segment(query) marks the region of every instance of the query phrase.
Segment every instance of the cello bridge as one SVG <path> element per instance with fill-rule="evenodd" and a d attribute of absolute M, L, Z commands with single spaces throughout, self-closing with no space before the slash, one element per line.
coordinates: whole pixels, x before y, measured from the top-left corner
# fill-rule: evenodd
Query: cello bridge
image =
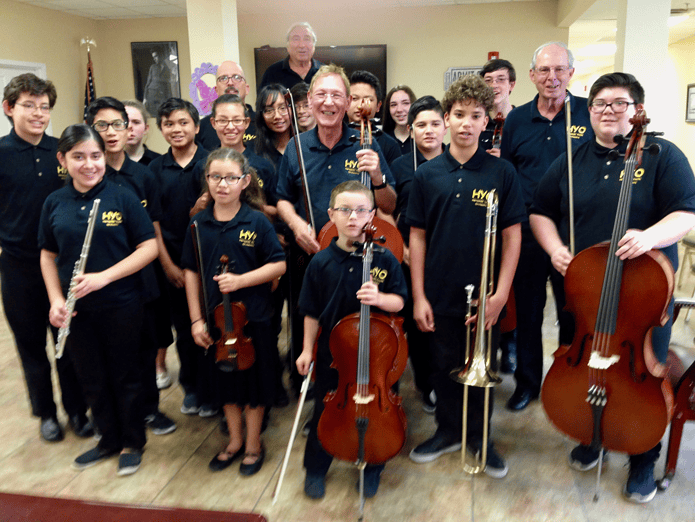
<path fill-rule="evenodd" d="M 363 404 L 367 404 L 374 400 L 375 396 L 374 394 L 369 395 L 365 396 L 360 394 L 361 393 L 356 393 L 353 397 L 355 404 L 359 405 Z"/>
<path fill-rule="evenodd" d="M 596 351 L 592 351 L 588 364 L 588 367 L 599 370 L 606 370 L 611 366 L 619 361 L 620 356 L 614 354 L 609 357 L 605 357 L 601 355 Z"/>

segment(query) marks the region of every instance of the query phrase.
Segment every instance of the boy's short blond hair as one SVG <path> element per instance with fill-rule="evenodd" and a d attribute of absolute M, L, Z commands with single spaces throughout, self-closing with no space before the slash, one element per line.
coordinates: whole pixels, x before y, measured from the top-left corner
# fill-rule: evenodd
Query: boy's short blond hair
<path fill-rule="evenodd" d="M 340 183 L 332 190 L 330 200 L 330 209 L 334 208 L 336 200 L 338 195 L 344 193 L 362 193 L 366 195 L 371 203 L 372 208 L 374 208 L 375 204 L 374 196 L 372 191 L 359 181 L 351 180 Z"/>
<path fill-rule="evenodd" d="M 469 100 L 473 100 L 485 108 L 486 114 L 492 109 L 494 102 L 494 92 L 479 75 L 466 75 L 455 81 L 447 90 L 442 101 L 442 106 L 445 112 L 449 113 L 456 102 Z"/>

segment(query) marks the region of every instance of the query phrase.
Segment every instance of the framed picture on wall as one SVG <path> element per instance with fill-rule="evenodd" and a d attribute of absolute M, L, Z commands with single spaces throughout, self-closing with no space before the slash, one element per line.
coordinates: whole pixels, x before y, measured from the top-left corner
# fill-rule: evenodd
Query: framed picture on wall
<path fill-rule="evenodd" d="M 685 121 L 689 123 L 695 123 L 695 83 L 687 85 L 686 115 Z"/>
<path fill-rule="evenodd" d="M 131 42 L 131 49 L 133 65 L 134 85 L 136 98 L 144 103 L 147 110 L 151 116 L 156 117 L 160 105 L 170 97 L 180 97 L 180 84 L 178 50 L 176 40 L 166 42 Z"/>

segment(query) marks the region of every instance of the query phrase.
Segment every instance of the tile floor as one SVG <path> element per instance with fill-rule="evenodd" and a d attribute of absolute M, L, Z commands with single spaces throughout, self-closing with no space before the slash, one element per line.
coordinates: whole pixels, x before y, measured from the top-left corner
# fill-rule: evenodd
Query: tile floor
<path fill-rule="evenodd" d="M 30 416 L 23 378 L 11 335 L 2 315 L 0 322 L 0 408 L 0 487 L 2 491 L 156 506 L 176 506 L 214 510 L 261 513 L 271 522 L 358 520 L 357 470 L 350 464 L 335 461 L 328 475 L 326 497 L 318 502 L 304 497 L 302 461 L 304 438 L 298 435 L 278 503 L 272 505 L 271 496 L 289 436 L 296 405 L 274 410 L 264 438 L 268 457 L 262 471 L 250 478 L 240 477 L 236 465 L 220 473 L 209 472 L 207 463 L 226 443 L 218 428 L 219 420 L 185 416 L 178 411 L 184 394 L 176 385 L 162 392 L 161 409 L 178 423 L 178 429 L 170 435 L 156 436 L 150 434 L 141 470 L 131 477 L 117 478 L 115 459 L 81 472 L 72 471 L 70 463 L 79 454 L 93 446 L 95 441 L 79 439 L 68 431 L 64 442 L 49 444 L 38 437 L 38 421 Z M 676 478 L 668 491 L 660 494 L 648 505 L 633 505 L 623 500 L 621 493 L 627 474 L 625 455 L 613 455 L 603 474 L 600 499 L 594 504 L 595 472 L 577 473 L 568 467 L 566 457 L 573 444 L 549 424 L 539 401 L 520 413 L 509 412 L 503 407 L 515 387 L 509 375 L 497 389 L 492 427 L 498 450 L 508 461 L 510 472 L 504 480 L 468 475 L 461 470 L 459 453 L 449 454 L 429 464 L 419 465 L 408 460 L 410 450 L 434 432 L 434 417 L 423 412 L 408 369 L 400 386 L 409 424 L 406 444 L 400 454 L 386 465 L 378 495 L 365 503 L 365 521 L 568 521 L 572 522 L 637 521 L 695 521 L 695 423 L 686 424 Z M 695 358 L 693 343 L 695 319 L 686 324 L 682 313 L 673 333 L 672 346 L 688 364 Z M 547 308 L 545 330 L 546 369 L 555 345 L 554 314 Z M 679 295 L 691 295 L 695 276 L 690 276 Z M 168 354 L 168 366 L 175 372 L 178 364 L 173 347 Z M 657 466 L 657 477 L 663 473 L 664 450 Z M 63 411 L 60 420 L 67 422 Z"/>

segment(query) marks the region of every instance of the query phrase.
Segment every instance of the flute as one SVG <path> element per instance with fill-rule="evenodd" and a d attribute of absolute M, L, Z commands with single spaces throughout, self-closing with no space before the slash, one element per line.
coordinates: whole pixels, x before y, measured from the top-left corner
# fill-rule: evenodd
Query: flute
<path fill-rule="evenodd" d="M 80 255 L 74 267 L 65 304 L 68 314 L 65 325 L 59 329 L 56 345 L 56 359 L 60 359 L 63 355 L 66 339 L 70 331 L 70 325 L 75 306 L 76 300 L 74 293 L 74 288 L 76 285 L 75 277 L 84 273 L 96 221 L 100 199 L 95 199 L 91 210 L 88 217 L 87 231 Z"/>

